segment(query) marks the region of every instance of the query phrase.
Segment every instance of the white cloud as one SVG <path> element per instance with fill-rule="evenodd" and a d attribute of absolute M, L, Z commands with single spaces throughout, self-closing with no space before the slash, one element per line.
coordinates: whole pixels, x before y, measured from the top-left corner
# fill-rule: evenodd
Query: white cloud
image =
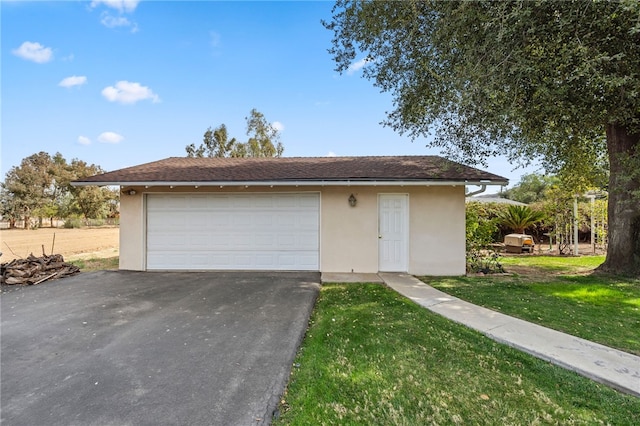
<path fill-rule="evenodd" d="M 357 71 L 361 69 L 367 64 L 372 61 L 368 58 L 364 58 L 351 64 L 346 71 L 347 75 L 351 75 L 355 73 Z"/>
<path fill-rule="evenodd" d="M 77 140 L 78 143 L 82 145 L 89 145 L 91 144 L 91 140 L 87 137 L 83 136 L 79 136 Z"/>
<path fill-rule="evenodd" d="M 94 8 L 102 4 L 107 7 L 112 8 L 117 10 L 121 13 L 125 12 L 129 13 L 134 12 L 140 0 L 93 0 L 90 6 Z"/>
<path fill-rule="evenodd" d="M 155 103 L 160 102 L 160 98 L 151 89 L 136 82 L 119 81 L 113 86 L 109 86 L 103 89 L 101 93 L 108 100 L 112 102 L 118 102 L 124 104 L 133 104 L 141 100 L 150 99 Z"/>
<path fill-rule="evenodd" d="M 121 16 L 115 17 L 107 13 L 102 15 L 101 23 L 108 28 L 122 27 L 133 26 L 130 20 L 125 17 Z"/>
<path fill-rule="evenodd" d="M 281 122 L 277 121 L 274 121 L 271 125 L 273 128 L 279 132 L 280 132 L 284 131 L 285 127 L 284 126 Z"/>
<path fill-rule="evenodd" d="M 114 16 L 107 11 L 102 12 L 101 17 L 101 24 L 108 28 L 129 27 L 132 33 L 138 32 L 138 27 L 137 23 L 122 15 L 128 13 L 133 13 L 139 3 L 139 0 L 93 0 L 91 3 L 91 8 L 95 8 L 101 5 L 103 5 L 111 9 L 117 10 L 120 16 Z"/>
<path fill-rule="evenodd" d="M 333 152 L 331 151 L 327 153 L 326 156 L 327 157 L 336 157 L 336 154 Z"/>
<path fill-rule="evenodd" d="M 87 76 L 74 76 L 76 75 L 69 77 L 63 79 L 58 85 L 62 87 L 69 88 L 75 86 L 79 86 L 87 83 Z"/>
<path fill-rule="evenodd" d="M 98 141 L 104 143 L 117 144 L 121 142 L 124 138 L 123 136 L 114 132 L 102 132 L 98 137 Z"/>
<path fill-rule="evenodd" d="M 51 48 L 45 47 L 39 43 L 33 42 L 25 41 L 20 47 L 12 51 L 13 54 L 22 58 L 28 60 L 38 63 L 44 63 L 48 62 L 53 59 L 53 53 Z"/>

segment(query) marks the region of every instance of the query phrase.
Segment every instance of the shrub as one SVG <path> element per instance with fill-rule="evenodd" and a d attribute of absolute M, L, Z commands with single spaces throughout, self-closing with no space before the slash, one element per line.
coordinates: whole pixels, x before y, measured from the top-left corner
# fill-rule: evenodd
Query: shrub
<path fill-rule="evenodd" d="M 511 229 L 516 233 L 521 234 L 525 233 L 525 229 L 538 222 L 542 221 L 545 217 L 544 213 L 539 211 L 533 210 L 529 206 L 510 205 L 507 209 L 498 216 L 503 225 Z"/>
<path fill-rule="evenodd" d="M 497 252 L 493 244 L 495 242 L 496 236 L 500 237 L 499 217 L 502 207 L 494 203 L 486 204 L 475 202 L 469 202 L 466 206 L 466 266 L 467 272 L 475 273 L 479 272 L 488 273 L 501 273 L 505 271 L 499 261 L 500 256 Z"/>
<path fill-rule="evenodd" d="M 82 221 L 78 218 L 69 218 L 65 220 L 63 228 L 67 229 L 71 229 L 80 228 L 82 227 Z"/>
<path fill-rule="evenodd" d="M 504 273 L 505 271 L 500 261 L 501 255 L 496 250 L 490 249 L 488 250 L 473 250 L 467 252 L 467 273 L 482 273 L 486 274 L 497 273 Z"/>

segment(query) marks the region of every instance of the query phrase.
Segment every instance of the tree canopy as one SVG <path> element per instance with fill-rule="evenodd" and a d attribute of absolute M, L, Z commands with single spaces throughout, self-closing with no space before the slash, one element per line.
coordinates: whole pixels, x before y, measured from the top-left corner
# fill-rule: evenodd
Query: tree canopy
<path fill-rule="evenodd" d="M 222 124 L 213 130 L 210 126 L 203 135 L 203 141 L 198 147 L 194 144 L 187 145 L 185 148 L 188 157 L 281 157 L 285 148 L 279 140 L 279 130 L 267 121 L 263 114 L 255 109 L 250 110 L 249 117 L 245 117 L 247 124 L 246 134 L 250 138 L 245 142 L 240 142 L 235 138 L 229 139 L 226 125 Z"/>
<path fill-rule="evenodd" d="M 117 194 L 107 188 L 89 187 L 72 187 L 70 181 L 103 172 L 100 167 L 74 158 L 70 163 L 58 152 L 53 156 L 45 152 L 39 152 L 23 159 L 20 166 L 11 167 L 0 187 L 0 214 L 13 225 L 23 219 L 25 228 L 29 226 L 32 218 L 37 218 L 40 226 L 43 218 L 67 218 L 73 215 L 80 215 L 86 219 L 103 218 L 114 208 Z"/>
<path fill-rule="evenodd" d="M 542 157 L 549 172 L 561 173 L 584 185 L 592 183 L 594 165 L 609 166 L 609 250 L 603 269 L 614 272 L 633 273 L 640 271 L 640 99 L 640 2 L 632 0 L 614 2 L 586 0 L 566 1 L 426 1 L 410 0 L 398 2 L 339 0 L 334 7 L 332 19 L 323 24 L 334 33 L 331 51 L 339 72 L 345 72 L 358 57 L 364 56 L 367 63 L 362 74 L 382 90 L 392 94 L 393 105 L 385 124 L 414 138 L 429 136 L 428 145 L 441 148 L 445 154 L 467 163 L 484 163 L 490 156 L 505 155 L 514 162 L 524 163 Z"/>
<path fill-rule="evenodd" d="M 543 200 L 545 196 L 546 191 L 558 182 L 558 177 L 551 175 L 542 175 L 534 173 L 523 175 L 520 181 L 513 187 L 502 192 L 501 195 L 505 198 L 524 203 L 529 204 Z"/>

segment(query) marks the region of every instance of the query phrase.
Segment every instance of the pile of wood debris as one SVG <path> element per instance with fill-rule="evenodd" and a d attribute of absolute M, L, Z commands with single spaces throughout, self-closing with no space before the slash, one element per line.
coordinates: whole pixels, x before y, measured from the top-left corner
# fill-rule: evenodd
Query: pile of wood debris
<path fill-rule="evenodd" d="M 75 265 L 64 262 L 63 256 L 59 254 L 45 255 L 36 258 L 32 253 L 25 259 L 15 259 L 10 262 L 1 264 L 0 269 L 0 283 L 11 285 L 17 284 L 32 285 L 39 284 L 48 280 L 66 277 L 80 272 L 80 269 Z"/>

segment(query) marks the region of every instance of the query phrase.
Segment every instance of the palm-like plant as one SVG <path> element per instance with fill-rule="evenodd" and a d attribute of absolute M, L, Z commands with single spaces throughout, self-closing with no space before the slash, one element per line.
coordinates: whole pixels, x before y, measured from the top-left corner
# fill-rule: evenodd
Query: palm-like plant
<path fill-rule="evenodd" d="M 499 215 L 499 218 L 502 225 L 514 230 L 514 232 L 522 234 L 526 228 L 538 222 L 544 218 L 544 213 L 533 210 L 527 206 L 510 205 L 506 211 Z"/>

